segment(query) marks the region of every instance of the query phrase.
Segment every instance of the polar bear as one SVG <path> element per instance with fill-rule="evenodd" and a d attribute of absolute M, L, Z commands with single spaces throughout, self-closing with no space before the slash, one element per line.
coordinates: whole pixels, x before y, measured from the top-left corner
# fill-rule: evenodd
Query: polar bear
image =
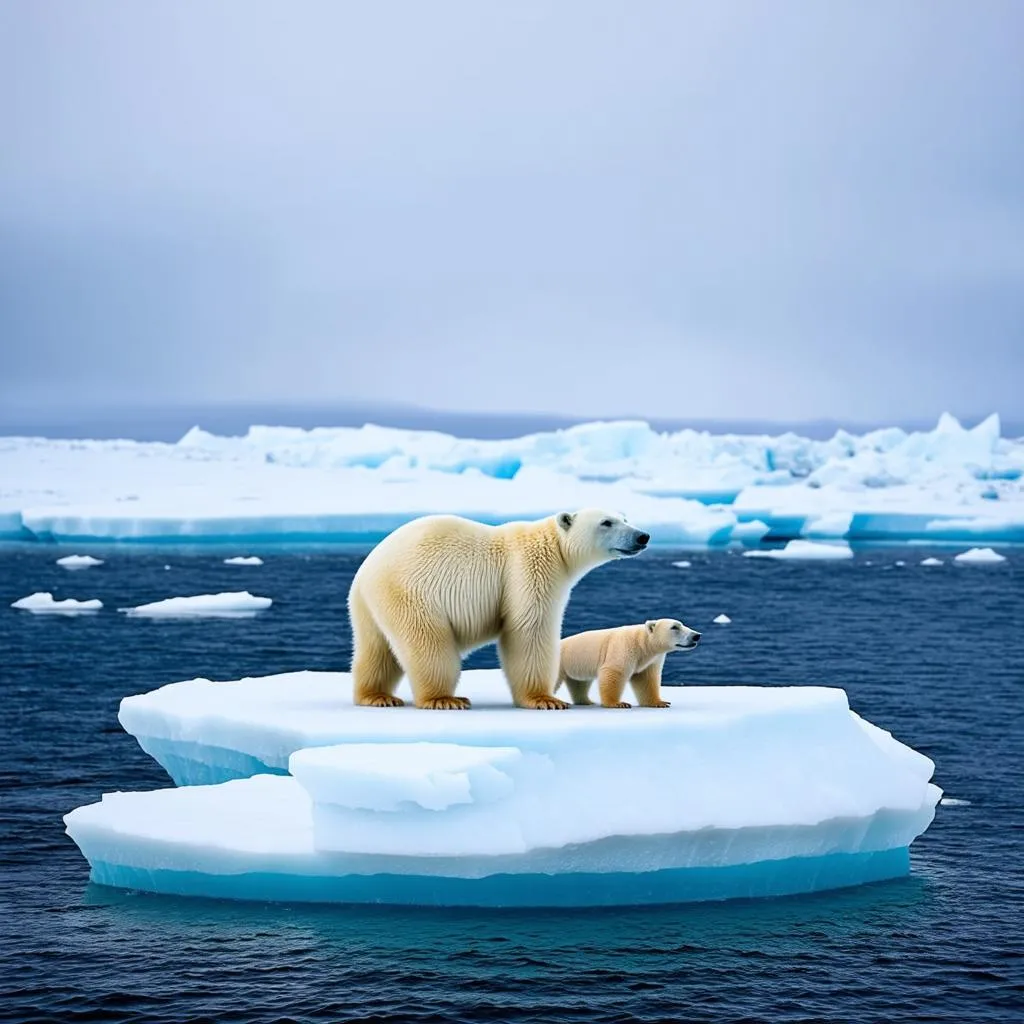
<path fill-rule="evenodd" d="M 575 582 L 601 563 L 641 553 L 651 536 L 629 524 L 623 516 L 594 508 L 565 512 L 536 521 L 487 526 L 454 515 L 430 515 L 413 520 L 391 533 L 373 549 L 356 572 L 347 598 L 354 643 L 352 669 L 356 705 L 397 706 L 404 703 L 394 692 L 404 671 L 409 678 L 417 708 L 462 709 L 471 706 L 467 698 L 455 696 L 463 654 L 497 640 L 500 661 L 518 707 L 559 710 L 570 706 L 553 695 L 559 665 L 559 642 L 564 609 Z"/>
<path fill-rule="evenodd" d="M 588 695 L 592 681 L 598 678 L 601 703 L 603 707 L 630 708 L 630 704 L 621 700 L 626 681 L 630 681 L 641 707 L 669 708 L 670 703 L 660 698 L 661 677 L 666 654 L 676 650 L 692 650 L 700 643 L 701 634 L 677 620 L 659 619 L 640 624 L 583 632 L 561 640 L 559 674 L 556 690 L 565 682 L 575 705 L 593 704 Z"/>

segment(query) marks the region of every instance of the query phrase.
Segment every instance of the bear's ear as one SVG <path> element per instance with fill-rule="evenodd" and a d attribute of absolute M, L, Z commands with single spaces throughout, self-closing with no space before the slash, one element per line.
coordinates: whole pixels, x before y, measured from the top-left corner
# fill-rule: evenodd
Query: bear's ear
<path fill-rule="evenodd" d="M 557 517 L 557 522 L 560 528 L 566 531 L 569 530 L 574 520 L 574 515 L 567 512 L 560 512 Z"/>
<path fill-rule="evenodd" d="M 656 626 L 657 622 L 656 620 L 649 620 L 645 623 L 648 633 L 653 633 Z"/>

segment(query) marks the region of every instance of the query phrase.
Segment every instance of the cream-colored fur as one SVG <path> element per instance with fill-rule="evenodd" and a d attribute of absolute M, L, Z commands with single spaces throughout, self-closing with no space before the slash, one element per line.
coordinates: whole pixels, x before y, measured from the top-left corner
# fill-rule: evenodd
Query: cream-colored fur
<path fill-rule="evenodd" d="M 589 690 L 593 680 L 598 679 L 601 704 L 605 707 L 630 708 L 630 704 L 621 700 L 627 680 L 631 683 L 638 702 L 643 707 L 669 708 L 670 703 L 661 699 L 660 686 L 665 656 L 675 650 L 688 650 L 697 646 L 701 635 L 677 620 L 659 619 L 640 624 L 584 632 L 565 638 L 560 644 L 560 665 L 557 689 L 565 682 L 575 705 L 590 705 Z"/>
<path fill-rule="evenodd" d="M 557 678 L 562 617 L 572 586 L 590 570 L 603 562 L 641 552 L 650 537 L 615 514 L 588 509 L 531 522 L 518 522 L 492 527 L 451 515 L 426 516 L 411 522 L 390 533 L 365 559 L 356 574 L 347 597 L 353 634 L 354 701 L 360 705 L 395 706 L 404 703 L 394 693 L 403 672 L 409 677 L 417 707 L 437 709 L 469 708 L 469 700 L 455 695 L 463 654 L 497 639 L 499 657 L 517 706 L 558 709 L 570 706 L 552 694 Z"/>

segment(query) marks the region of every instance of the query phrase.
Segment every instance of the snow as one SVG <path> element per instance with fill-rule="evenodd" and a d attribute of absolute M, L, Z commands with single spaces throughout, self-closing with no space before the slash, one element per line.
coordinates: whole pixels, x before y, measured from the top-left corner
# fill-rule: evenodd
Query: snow
<path fill-rule="evenodd" d="M 732 621 L 730 617 L 723 613 L 721 613 L 713 619 L 713 623 L 718 624 L 730 624 Z"/>
<path fill-rule="evenodd" d="M 743 556 L 786 560 L 846 560 L 854 557 L 851 548 L 846 543 L 822 543 L 795 539 L 788 542 L 784 548 L 745 551 Z"/>
<path fill-rule="evenodd" d="M 129 616 L 159 618 L 196 617 L 228 617 L 233 618 L 250 617 L 272 605 L 272 599 L 254 596 L 246 591 L 171 598 L 130 608 L 118 609 Z"/>
<path fill-rule="evenodd" d="M 474 700 L 471 711 L 433 712 L 353 707 L 348 673 L 305 672 L 224 682 L 195 679 L 123 699 L 118 720 L 181 786 L 149 792 L 116 792 L 65 815 L 66 830 L 90 862 L 93 881 L 147 891 L 238 898 L 530 906 L 668 902 L 805 892 L 905 874 L 909 869 L 908 846 L 930 823 L 942 791 L 930 783 L 935 764 L 850 710 L 844 691 L 825 687 L 689 687 L 674 689 L 671 708 L 612 713 L 595 705 L 555 714 L 513 708 L 500 670 L 464 672 L 459 691 Z"/>
<path fill-rule="evenodd" d="M 244 437 L 218 437 L 195 427 L 176 444 L 0 437 L 0 538 L 64 542 L 273 542 L 320 540 L 368 543 L 423 512 L 458 512 L 489 523 L 537 517 L 564 509 L 595 506 L 617 509 L 650 530 L 655 544 L 693 546 L 758 543 L 762 539 L 928 540 L 1000 543 L 1024 541 L 1024 440 L 1002 438 L 998 415 L 968 429 L 946 414 L 931 431 L 877 430 L 858 436 L 841 431 L 829 440 L 812 440 L 790 433 L 779 436 L 722 434 L 685 430 L 664 434 L 639 421 L 599 422 L 512 439 L 487 441 L 381 427 L 301 429 L 253 425 Z"/>
<path fill-rule="evenodd" d="M 224 559 L 224 564 L 228 565 L 243 566 L 262 566 L 264 563 L 262 559 L 257 556 L 237 556 Z"/>
<path fill-rule="evenodd" d="M 983 548 L 972 548 L 955 556 L 953 561 L 962 564 L 973 564 L 977 565 L 986 564 L 994 564 L 1001 563 L 1006 561 L 1006 557 L 1000 554 L 990 547 Z"/>
<path fill-rule="evenodd" d="M 103 560 L 87 555 L 70 555 L 57 559 L 56 564 L 70 570 L 76 570 L 96 566 L 103 564 Z"/>
<path fill-rule="evenodd" d="M 101 610 L 103 606 L 99 599 L 81 600 L 71 599 L 55 600 L 50 592 L 37 592 L 12 603 L 11 608 L 28 611 L 37 614 L 59 614 L 72 615 L 95 612 Z"/>
<path fill-rule="evenodd" d="M 943 560 L 933 557 L 927 557 L 920 562 L 920 565 L 929 567 L 940 566 L 944 564 Z"/>

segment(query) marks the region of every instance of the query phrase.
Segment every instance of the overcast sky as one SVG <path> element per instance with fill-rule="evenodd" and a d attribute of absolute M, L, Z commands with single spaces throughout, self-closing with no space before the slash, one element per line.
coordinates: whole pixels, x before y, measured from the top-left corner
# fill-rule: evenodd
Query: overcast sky
<path fill-rule="evenodd" d="M 1024 414 L 1024 5 L 1017 0 L 889 2 L 574 2 L 171 2 L 10 0 L 0 11 L 0 403 L 331 400 L 404 401 L 450 409 L 542 411 L 574 415 L 891 420 L 953 412 Z"/>

